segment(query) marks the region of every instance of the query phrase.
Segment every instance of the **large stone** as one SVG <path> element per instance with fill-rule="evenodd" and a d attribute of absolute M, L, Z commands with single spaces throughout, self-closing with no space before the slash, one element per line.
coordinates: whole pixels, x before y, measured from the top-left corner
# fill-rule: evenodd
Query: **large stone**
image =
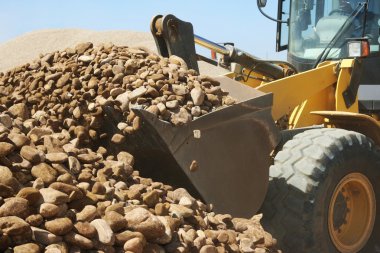
<path fill-rule="evenodd" d="M 29 216 L 24 220 L 29 224 L 31 225 L 29 226 L 39 227 L 44 221 L 43 216 L 40 214 L 33 214 Z"/>
<path fill-rule="evenodd" d="M 30 142 L 29 138 L 23 134 L 15 133 L 10 133 L 8 136 L 9 139 L 15 144 L 17 148 L 20 148 L 24 146 L 24 145 L 28 145 Z"/>
<path fill-rule="evenodd" d="M 130 93 L 129 94 L 129 99 L 133 101 L 142 96 L 147 92 L 147 88 L 146 88 L 143 86 L 140 87 L 134 90 Z"/>
<path fill-rule="evenodd" d="M 11 198 L 1 206 L 0 207 L 0 217 L 9 216 L 16 216 L 24 219 L 28 216 L 30 212 L 28 202 L 26 199 L 18 197 L 13 197 L 15 198 Z"/>
<path fill-rule="evenodd" d="M 118 153 L 117 158 L 118 161 L 123 162 L 129 165 L 133 166 L 134 164 L 134 159 L 133 155 L 130 154 L 130 153 L 123 151 L 122 151 Z"/>
<path fill-rule="evenodd" d="M 196 87 L 191 90 L 190 94 L 193 101 L 194 105 L 198 106 L 202 105 L 204 101 L 205 95 L 204 91 L 199 87 Z"/>
<path fill-rule="evenodd" d="M 62 241 L 62 237 L 54 235 L 54 234 L 46 230 L 39 228 L 35 227 L 31 227 L 32 231 L 32 237 L 35 242 L 45 245 L 49 245 L 55 243 L 60 242 Z"/>
<path fill-rule="evenodd" d="M 78 61 L 85 62 L 83 63 L 88 63 L 94 60 L 95 56 L 93 55 L 80 55 L 82 56 L 78 57 Z"/>
<path fill-rule="evenodd" d="M 16 216 L 8 216 L 4 217 L 0 217 L 0 231 L 9 235 L 19 235 L 24 234 L 30 231 L 30 225 L 22 219 Z"/>
<path fill-rule="evenodd" d="M 69 156 L 65 153 L 61 152 L 53 152 L 55 153 L 50 153 L 46 154 L 46 160 L 50 162 L 51 163 L 65 163 L 67 161 L 68 157 Z"/>
<path fill-rule="evenodd" d="M 41 251 L 39 245 L 38 245 L 34 243 L 28 243 L 20 245 L 14 247 L 14 253 L 40 253 Z"/>
<path fill-rule="evenodd" d="M 89 49 L 93 47 L 93 44 L 90 42 L 86 42 L 78 44 L 75 46 L 75 50 L 78 55 L 82 54 Z"/>
<path fill-rule="evenodd" d="M 89 239 L 81 235 L 74 232 L 70 232 L 64 236 L 64 240 L 71 244 L 80 248 L 81 249 L 85 250 L 92 249 L 94 246 L 93 242 Z"/>
<path fill-rule="evenodd" d="M 12 173 L 9 168 L 8 168 L 4 166 L 0 166 L 0 184 L 2 184 L 6 186 L 11 187 L 14 192 L 16 192 L 18 191 L 20 187 L 20 183 L 18 182 L 16 178 L 14 178 Z"/>
<path fill-rule="evenodd" d="M 55 181 L 58 175 L 57 171 L 52 167 L 49 165 L 45 163 L 40 163 L 40 164 L 33 166 L 31 170 L 31 174 L 36 178 L 41 178 L 44 183 L 46 184 L 50 184 Z"/>
<path fill-rule="evenodd" d="M 48 203 L 42 203 L 39 208 L 39 213 L 45 218 L 50 218 L 54 217 L 59 213 L 60 209 L 60 207 L 54 204 Z"/>
<path fill-rule="evenodd" d="M 191 209 L 187 207 L 180 205 L 175 204 L 171 204 L 169 210 L 169 212 L 176 216 L 177 217 L 182 218 L 180 217 L 186 218 L 191 217 L 194 213 L 195 212 Z"/>
<path fill-rule="evenodd" d="M 125 214 L 125 217 L 128 223 L 128 227 L 134 231 L 140 232 L 149 240 L 164 236 L 165 234 L 165 227 L 163 223 L 155 216 L 145 209 L 140 207 L 138 207 L 130 211 Z"/>
<path fill-rule="evenodd" d="M 9 115 L 5 114 L 0 114 L 0 125 L 1 123 L 4 127 L 9 128 L 11 128 L 13 123 L 13 121 L 11 117 Z"/>
<path fill-rule="evenodd" d="M 35 164 L 41 162 L 42 162 L 45 157 L 45 156 L 42 152 L 31 146 L 23 146 L 20 151 L 20 155 L 25 159 Z"/>
<path fill-rule="evenodd" d="M 72 221 L 68 218 L 58 218 L 53 220 L 45 222 L 45 226 L 47 230 L 56 235 L 60 235 L 61 236 L 66 234 L 72 230 L 73 226 L 73 225 Z"/>
<path fill-rule="evenodd" d="M 141 238 L 137 237 L 135 237 L 125 242 L 123 249 L 127 252 L 142 253 L 145 245 L 145 243 Z"/>
<path fill-rule="evenodd" d="M 42 196 L 44 203 L 49 203 L 57 205 L 63 204 L 68 202 L 69 200 L 69 199 L 68 195 L 62 192 L 56 190 L 52 188 L 43 188 L 39 190 Z"/>
<path fill-rule="evenodd" d="M 42 139 L 44 136 L 53 134 L 53 132 L 50 128 L 44 127 L 33 127 L 29 132 L 27 136 L 34 142 L 36 142 Z"/>
<path fill-rule="evenodd" d="M 97 235 L 97 231 L 94 226 L 87 222 L 78 222 L 74 225 L 75 229 L 75 233 L 76 232 L 84 236 L 84 237 L 92 239 L 93 238 Z"/>
<path fill-rule="evenodd" d="M 0 197 L 6 198 L 14 196 L 15 191 L 10 187 L 4 184 L 0 183 Z"/>
<path fill-rule="evenodd" d="M 206 245 L 204 246 L 200 249 L 200 253 L 218 253 L 218 251 L 216 247 L 212 245 Z"/>
<path fill-rule="evenodd" d="M 79 161 L 76 157 L 70 156 L 69 155 L 68 160 L 69 168 L 71 172 L 75 174 L 79 174 L 81 170 L 81 165 Z"/>
<path fill-rule="evenodd" d="M 115 240 L 114 234 L 112 230 L 105 220 L 101 219 L 94 219 L 90 224 L 96 228 L 98 235 L 98 240 L 102 243 L 106 245 L 113 245 Z"/>
<path fill-rule="evenodd" d="M 76 216 L 77 221 L 85 221 L 90 222 L 98 215 L 97 208 L 94 206 L 90 205 L 86 205 L 81 212 L 77 213 Z"/>
<path fill-rule="evenodd" d="M 157 190 L 154 190 L 147 193 L 143 196 L 143 200 L 145 204 L 149 207 L 153 207 L 159 202 L 161 193 Z"/>
<path fill-rule="evenodd" d="M 192 119 L 191 114 L 185 109 L 180 107 L 179 112 L 172 114 L 171 118 L 171 122 L 176 126 L 179 126 L 188 124 Z"/>
<path fill-rule="evenodd" d="M 127 230 L 125 231 L 124 231 L 115 235 L 115 244 L 119 246 L 123 246 L 125 243 L 127 241 L 133 238 L 135 238 L 137 237 L 143 240 L 145 240 L 145 238 L 143 234 L 139 232 L 135 232 Z"/>
<path fill-rule="evenodd" d="M 32 187 L 25 187 L 18 192 L 17 197 L 23 198 L 27 200 L 29 204 L 29 205 L 34 206 L 39 204 L 42 198 L 42 196 L 38 190 Z"/>
<path fill-rule="evenodd" d="M 10 154 L 14 149 L 14 145 L 7 142 L 0 142 L 0 158 L 3 157 L 4 157 Z"/>
<path fill-rule="evenodd" d="M 178 95 L 182 96 L 188 94 L 188 92 L 189 92 L 187 87 L 184 85 L 174 85 L 173 83 L 172 87 L 173 91 L 176 95 Z"/>
<path fill-rule="evenodd" d="M 26 104 L 24 103 L 17 103 L 19 104 L 15 104 L 8 108 L 8 112 L 14 117 L 18 117 L 22 119 L 23 120 L 28 120 L 26 119 L 30 118 L 30 112 Z"/>
<path fill-rule="evenodd" d="M 50 183 L 49 187 L 66 194 L 69 196 L 70 200 L 75 200 L 83 198 L 84 195 L 82 191 L 77 187 L 73 185 L 68 184 L 61 182 L 55 182 L 51 184 Z"/>
<path fill-rule="evenodd" d="M 127 227 L 127 221 L 124 217 L 124 216 L 114 211 L 108 211 L 103 218 L 109 225 L 111 228 L 113 232 L 117 232 Z"/>
<path fill-rule="evenodd" d="M 126 92 L 125 92 L 117 96 L 115 100 L 119 102 L 120 103 L 120 107 L 123 112 L 128 111 L 129 107 L 130 97 L 129 99 L 129 94 L 130 92 L 128 91 Z"/>
<path fill-rule="evenodd" d="M 91 153 L 87 154 L 82 154 L 78 155 L 78 160 L 83 163 L 90 164 L 91 164 L 101 159 L 101 157 L 95 153 Z"/>

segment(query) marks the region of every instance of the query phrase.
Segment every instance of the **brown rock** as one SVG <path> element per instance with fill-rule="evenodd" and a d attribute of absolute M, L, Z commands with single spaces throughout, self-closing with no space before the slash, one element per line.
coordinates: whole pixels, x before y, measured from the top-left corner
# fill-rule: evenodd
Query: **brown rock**
<path fill-rule="evenodd" d="M 176 126 L 185 125 L 191 121 L 192 120 L 191 115 L 186 109 L 182 108 L 180 108 L 178 113 L 176 113 L 172 114 L 171 118 L 171 122 Z"/>
<path fill-rule="evenodd" d="M 75 46 L 75 50 L 77 54 L 82 54 L 89 49 L 93 47 L 93 44 L 90 42 L 84 42 L 86 43 L 81 43 Z"/>
<path fill-rule="evenodd" d="M 114 234 L 112 230 L 105 220 L 101 219 L 94 219 L 90 224 L 94 226 L 97 231 L 98 236 L 98 240 L 102 243 L 106 245 L 113 245 L 115 240 Z"/>
<path fill-rule="evenodd" d="M 20 188 L 20 184 L 16 178 L 14 178 L 12 173 L 9 169 L 9 168 L 4 166 L 0 166 L 0 183 L 4 185 L 12 188 L 13 192 L 17 192 L 19 189 Z"/>
<path fill-rule="evenodd" d="M 35 227 L 31 227 L 32 231 L 32 236 L 33 240 L 44 245 L 48 245 L 62 241 L 62 237 L 58 236 L 55 235 L 46 230 Z"/>
<path fill-rule="evenodd" d="M 88 154 L 82 154 L 78 155 L 78 160 L 83 163 L 90 164 L 91 164 L 101 159 L 101 157 L 95 153 L 92 153 Z"/>
<path fill-rule="evenodd" d="M 85 221 L 90 222 L 98 215 L 96 207 L 91 205 L 86 205 L 81 212 L 80 212 L 76 214 L 77 221 Z"/>
<path fill-rule="evenodd" d="M 27 223 L 22 219 L 16 216 L 7 216 L 5 217 L 0 217 L 0 231 L 9 235 L 19 235 L 24 234 L 30 231 L 30 225 Z"/>
<path fill-rule="evenodd" d="M 14 149 L 14 145 L 11 144 L 6 142 L 0 142 L 0 157 L 4 157 L 10 154 Z"/>
<path fill-rule="evenodd" d="M 97 235 L 97 232 L 94 226 L 87 222 L 78 222 L 74 225 L 75 229 L 75 233 L 76 232 L 84 236 L 84 237 L 92 239 L 93 238 Z"/>
<path fill-rule="evenodd" d="M 14 190 L 10 187 L 4 184 L 0 183 L 0 197 L 6 198 L 14 196 Z"/>
<path fill-rule="evenodd" d="M 190 217 L 194 214 L 194 211 L 191 209 L 187 207 L 180 205 L 175 204 L 171 204 L 169 210 L 169 212 L 173 214 L 177 217 L 181 217 L 185 218 Z"/>
<path fill-rule="evenodd" d="M 72 227 L 73 229 L 73 224 L 71 220 L 68 218 L 58 218 L 53 220 L 45 222 L 45 226 L 47 230 L 56 235 L 64 235 L 71 231 Z"/>
<path fill-rule="evenodd" d="M 24 220 L 29 224 L 30 224 L 30 226 L 38 227 L 42 224 L 44 220 L 41 214 L 33 214 L 29 216 Z"/>
<path fill-rule="evenodd" d="M 15 104 L 8 108 L 8 112 L 14 117 L 18 117 L 22 119 L 22 120 L 26 120 L 26 119 L 30 118 L 30 112 L 26 105 L 27 104 L 21 103 L 17 103 L 19 104 Z"/>
<path fill-rule="evenodd" d="M 68 160 L 69 168 L 71 172 L 75 174 L 79 174 L 81 170 L 81 165 L 79 161 L 76 157 L 70 156 L 69 155 Z"/>
<path fill-rule="evenodd" d="M 52 218 L 56 216 L 59 212 L 60 208 L 57 205 L 49 203 L 44 203 L 40 205 L 39 209 L 39 213 L 45 218 Z"/>
<path fill-rule="evenodd" d="M 56 170 L 52 167 L 49 165 L 45 163 L 40 163 L 40 164 L 33 166 L 31 170 L 31 174 L 36 178 L 41 178 L 44 183 L 46 184 L 50 184 L 56 180 L 58 174 Z"/>
<path fill-rule="evenodd" d="M 71 232 L 64 236 L 64 240 L 73 245 L 77 246 L 82 249 L 92 249 L 94 246 L 93 242 L 87 238 L 81 235 L 74 232 Z"/>
<path fill-rule="evenodd" d="M 68 195 L 62 192 L 56 190 L 52 188 L 43 188 L 39 190 L 45 203 L 49 203 L 57 205 L 63 204 L 68 202 L 69 200 L 69 199 Z"/>
<path fill-rule="evenodd" d="M 92 193 L 97 194 L 104 195 L 106 193 L 106 189 L 104 185 L 103 184 L 99 182 L 95 182 L 92 188 Z"/>
<path fill-rule="evenodd" d="M 38 190 L 32 187 L 25 187 L 18 192 L 17 197 L 23 198 L 27 200 L 29 204 L 29 205 L 34 206 L 39 204 L 42 198 L 42 196 Z"/>
<path fill-rule="evenodd" d="M 33 243 L 26 243 L 28 244 L 24 244 L 14 247 L 14 253 L 39 253 L 41 252 L 40 248 L 37 244 Z"/>
<path fill-rule="evenodd" d="M 156 215 L 163 216 L 165 216 L 169 214 L 169 212 L 170 204 L 168 203 L 157 203 L 157 205 L 155 207 L 155 211 Z"/>
<path fill-rule="evenodd" d="M 30 142 L 29 138 L 28 138 L 23 134 L 14 133 L 10 133 L 8 136 L 9 139 L 15 144 L 17 148 L 20 148 L 24 146 L 29 144 Z"/>
<path fill-rule="evenodd" d="M 215 246 L 211 245 L 206 245 L 204 246 L 200 249 L 200 253 L 218 253 L 218 252 Z"/>
<path fill-rule="evenodd" d="M 78 187 L 68 184 L 60 182 L 55 182 L 51 184 L 50 183 L 49 188 L 51 188 L 64 193 L 68 195 L 70 199 L 70 200 L 74 200 L 83 198 L 84 194 L 83 193 Z"/>
<path fill-rule="evenodd" d="M 130 153 L 123 151 L 122 151 L 118 153 L 117 158 L 118 161 L 124 162 L 129 165 L 133 166 L 134 164 L 134 158 Z"/>
<path fill-rule="evenodd" d="M 106 212 L 104 217 L 103 218 L 109 225 L 111 228 L 113 232 L 117 232 L 127 227 L 127 220 L 120 214 L 114 211 L 110 211 Z"/>
<path fill-rule="evenodd" d="M 28 202 L 26 199 L 18 197 L 13 197 L 15 198 L 11 198 L 1 206 L 0 207 L 0 217 L 9 216 L 16 216 L 25 219 L 29 214 L 29 209 Z"/>
<path fill-rule="evenodd" d="M 130 94 L 129 92 L 129 96 L 128 96 L 131 101 L 135 100 L 140 97 L 144 95 L 147 91 L 147 87 L 146 89 L 144 86 L 142 86 L 138 88 L 133 90 Z"/>
<path fill-rule="evenodd" d="M 193 101 L 194 105 L 198 106 L 202 105 L 205 97 L 205 93 L 204 92 L 201 88 L 197 87 L 196 87 L 192 89 L 190 93 Z"/>
<path fill-rule="evenodd" d="M 50 153 L 46 154 L 46 160 L 50 162 L 51 163 L 65 163 L 67 160 L 68 159 L 68 155 L 66 153 L 60 152 L 56 152 L 54 153 Z"/>
<path fill-rule="evenodd" d="M 143 196 L 143 200 L 145 204 L 149 207 L 154 207 L 159 201 L 160 195 L 161 195 L 159 191 L 155 190 L 154 190 L 147 193 Z"/>
<path fill-rule="evenodd" d="M 126 241 L 123 247 L 124 250 L 136 253 L 142 253 L 144 248 L 144 242 L 141 238 L 137 237 L 131 239 L 127 241 Z"/>
<path fill-rule="evenodd" d="M 125 136 L 120 134 L 114 134 L 112 137 L 111 142 L 115 144 L 122 144 L 125 140 Z"/>
<path fill-rule="evenodd" d="M 123 246 L 125 243 L 127 241 L 133 238 L 139 238 L 144 241 L 145 241 L 145 238 L 143 234 L 139 232 L 134 232 L 126 230 L 126 231 L 119 233 L 115 235 L 115 244 L 119 246 Z"/>
<path fill-rule="evenodd" d="M 128 227 L 134 231 L 141 232 L 148 240 L 164 236 L 165 234 L 165 227 L 159 219 L 144 208 L 138 207 L 126 213 L 125 217 L 128 223 Z"/>

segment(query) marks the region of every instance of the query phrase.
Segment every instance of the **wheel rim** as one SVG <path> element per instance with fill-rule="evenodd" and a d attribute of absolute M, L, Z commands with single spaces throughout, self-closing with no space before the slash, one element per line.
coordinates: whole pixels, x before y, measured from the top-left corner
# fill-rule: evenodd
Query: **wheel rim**
<path fill-rule="evenodd" d="M 375 221 L 376 205 L 375 194 L 371 184 L 367 177 L 360 173 L 351 173 L 343 178 L 336 187 L 331 199 L 329 208 L 328 223 L 330 237 L 333 243 L 338 250 L 343 253 L 353 253 L 357 252 L 363 248 L 367 242 L 372 232 Z"/>

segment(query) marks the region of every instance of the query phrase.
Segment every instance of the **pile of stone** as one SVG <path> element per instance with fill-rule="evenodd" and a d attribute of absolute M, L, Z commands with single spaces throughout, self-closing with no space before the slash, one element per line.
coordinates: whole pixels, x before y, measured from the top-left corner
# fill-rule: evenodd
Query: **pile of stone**
<path fill-rule="evenodd" d="M 42 56 L 38 61 L 20 67 L 1 75 L 0 82 L 0 252 L 136 252 L 277 252 L 274 239 L 261 228 L 259 215 L 250 219 L 234 218 L 227 214 L 214 214 L 211 207 L 194 198 L 184 189 L 174 189 L 170 186 L 141 176 L 133 169 L 134 157 L 122 148 L 110 148 L 114 144 L 124 143 L 126 135 L 138 130 L 141 120 L 132 112 L 131 108 L 142 108 L 175 125 L 181 125 L 222 106 L 233 104 L 234 100 L 220 88 L 219 83 L 211 78 L 199 76 L 195 71 L 189 70 L 181 59 L 175 57 L 165 59 L 144 50 L 106 45 L 96 48 L 90 43 L 82 43 L 75 48 Z"/>

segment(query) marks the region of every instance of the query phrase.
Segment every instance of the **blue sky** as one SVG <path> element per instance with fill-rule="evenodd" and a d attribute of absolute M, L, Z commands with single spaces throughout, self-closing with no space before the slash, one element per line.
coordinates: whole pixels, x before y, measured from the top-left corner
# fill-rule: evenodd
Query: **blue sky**
<path fill-rule="evenodd" d="M 57 28 L 78 28 L 96 30 L 120 30 L 149 31 L 149 24 L 152 17 L 157 14 L 174 14 L 179 18 L 192 23 L 196 34 L 216 42 L 234 42 L 237 47 L 259 57 L 267 59 L 284 59 L 284 54 L 275 53 L 275 36 L 276 24 L 262 16 L 257 9 L 255 0 L 246 1 L 240 0 L 229 1 L 203 0 L 184 1 L 166 0 L 161 1 L 147 0 L 124 1 L 118 0 L 66 0 L 62 1 L 46 0 L 2 0 L 0 7 L 0 43 L 6 41 L 24 33 L 40 29 Z M 268 5 L 264 10 L 272 16 L 276 15 L 277 0 L 268 0 Z"/>

